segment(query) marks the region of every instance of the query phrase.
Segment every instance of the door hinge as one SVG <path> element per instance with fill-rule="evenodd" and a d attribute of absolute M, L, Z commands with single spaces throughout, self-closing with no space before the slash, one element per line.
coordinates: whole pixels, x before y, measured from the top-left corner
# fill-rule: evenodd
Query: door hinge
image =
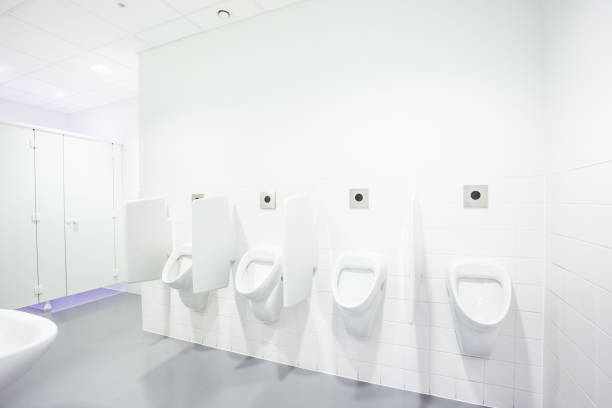
<path fill-rule="evenodd" d="M 36 212 L 32 214 L 32 222 L 35 223 L 39 223 L 40 221 L 40 214 L 37 212 Z"/>
<path fill-rule="evenodd" d="M 29 142 L 29 147 L 32 149 L 38 149 L 38 146 L 34 140 L 30 139 Z"/>
<path fill-rule="evenodd" d="M 41 295 L 43 292 L 43 285 L 41 284 L 39 285 L 34 285 L 33 290 L 34 288 L 34 294 L 37 295 Z"/>

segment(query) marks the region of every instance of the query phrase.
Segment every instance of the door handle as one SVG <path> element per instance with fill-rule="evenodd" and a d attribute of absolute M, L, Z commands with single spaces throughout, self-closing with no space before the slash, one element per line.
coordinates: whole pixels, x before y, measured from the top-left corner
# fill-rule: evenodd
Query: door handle
<path fill-rule="evenodd" d="M 70 227 L 71 225 L 74 232 L 78 232 L 79 228 L 79 224 L 78 219 L 74 218 L 72 218 L 66 220 L 66 226 Z"/>

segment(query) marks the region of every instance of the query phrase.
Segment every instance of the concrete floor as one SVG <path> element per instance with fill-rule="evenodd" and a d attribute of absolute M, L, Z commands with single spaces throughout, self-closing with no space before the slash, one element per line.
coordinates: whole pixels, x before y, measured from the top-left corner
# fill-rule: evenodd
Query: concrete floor
<path fill-rule="evenodd" d="M 140 298 L 134 295 L 123 294 L 50 315 L 59 327 L 58 338 L 34 369 L 0 392 L 0 407 L 15 408 L 129 408 L 151 407 L 176 408 L 284 407 L 359 407 L 464 408 L 476 406 L 359 382 L 273 363 L 146 333 L 141 330 Z"/>

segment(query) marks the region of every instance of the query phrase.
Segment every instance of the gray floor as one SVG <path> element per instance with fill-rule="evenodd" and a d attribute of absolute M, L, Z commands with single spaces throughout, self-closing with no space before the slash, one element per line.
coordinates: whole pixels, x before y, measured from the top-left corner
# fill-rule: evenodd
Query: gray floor
<path fill-rule="evenodd" d="M 337 377 L 272 363 L 142 332 L 140 321 L 140 298 L 126 293 L 106 299 L 51 315 L 59 327 L 59 337 L 34 369 L 12 385 L 0 392 L 0 407 L 21 408 L 72 408 L 207 407 L 211 408 L 252 407 L 384 407 L 455 408 L 476 406 L 343 379 Z"/>

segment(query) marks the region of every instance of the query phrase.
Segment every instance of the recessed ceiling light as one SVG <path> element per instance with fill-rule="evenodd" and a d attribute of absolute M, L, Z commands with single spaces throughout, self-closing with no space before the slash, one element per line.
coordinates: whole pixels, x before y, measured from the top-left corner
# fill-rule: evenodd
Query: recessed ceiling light
<path fill-rule="evenodd" d="M 221 9 L 217 11 L 217 13 L 218 17 L 222 19 L 229 19 L 231 15 L 231 13 L 227 10 Z"/>
<path fill-rule="evenodd" d="M 90 69 L 94 72 L 101 75 L 109 75 L 113 73 L 113 70 L 109 67 L 102 65 L 97 64 L 91 66 Z"/>
<path fill-rule="evenodd" d="M 65 96 L 64 92 L 62 91 L 57 91 L 56 94 L 56 96 L 60 98 Z"/>

